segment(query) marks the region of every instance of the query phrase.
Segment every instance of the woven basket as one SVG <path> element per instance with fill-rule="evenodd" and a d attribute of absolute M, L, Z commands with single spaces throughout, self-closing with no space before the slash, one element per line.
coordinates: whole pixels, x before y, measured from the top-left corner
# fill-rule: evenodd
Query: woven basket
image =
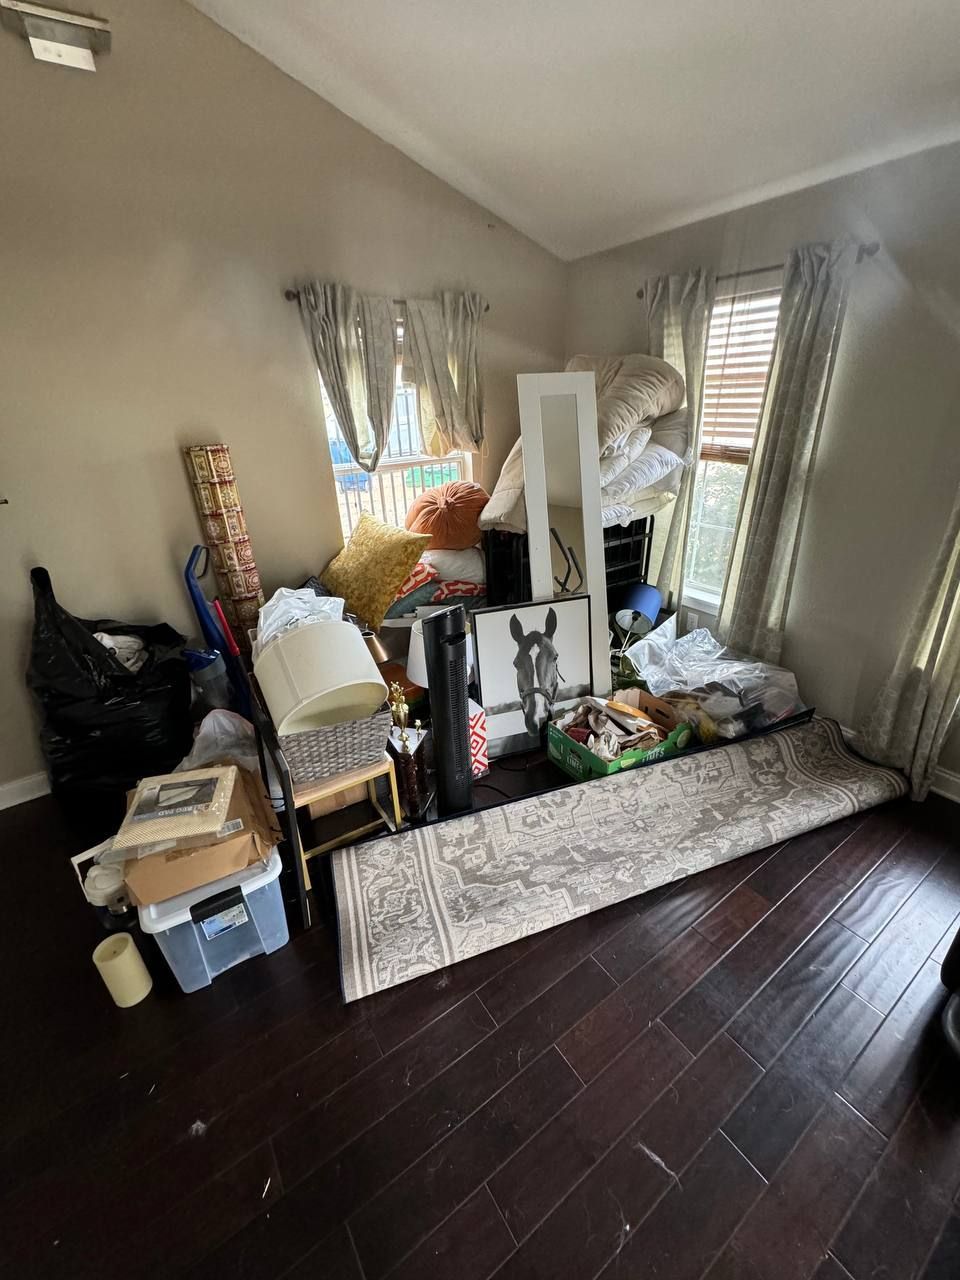
<path fill-rule="evenodd" d="M 386 705 L 367 718 L 315 729 L 302 733 L 279 736 L 279 743 L 295 784 L 315 782 L 346 772 L 357 770 L 380 761 L 385 750 L 392 722 L 391 711 Z"/>

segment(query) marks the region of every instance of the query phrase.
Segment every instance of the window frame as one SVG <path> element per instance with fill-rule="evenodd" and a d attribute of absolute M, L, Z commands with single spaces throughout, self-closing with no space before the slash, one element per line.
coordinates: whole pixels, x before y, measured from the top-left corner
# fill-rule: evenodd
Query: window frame
<path fill-rule="evenodd" d="M 345 541 L 351 536 L 360 514 L 366 510 L 382 521 L 398 528 L 404 528 L 403 518 L 421 493 L 436 486 L 424 483 L 423 472 L 428 468 L 457 469 L 450 479 L 473 480 L 473 456 L 467 450 L 454 450 L 439 458 L 424 451 L 415 384 L 402 381 L 403 361 L 403 318 L 397 318 L 397 337 L 396 392 L 390 437 L 397 437 L 398 452 L 390 449 L 390 439 L 373 472 L 367 472 L 351 459 L 342 431 L 318 369 L 326 441 L 332 467 L 341 532 Z M 408 486 L 404 473 L 411 470 L 420 474 L 414 479 L 406 510 L 400 516 L 396 479 L 400 474 L 400 487 L 405 499 Z M 404 437 L 412 445 L 414 430 L 419 441 L 419 452 L 403 452 Z M 403 421 L 397 421 L 401 403 L 403 407 Z M 338 461 L 335 456 L 335 452 L 349 459 Z M 362 500 L 362 494 L 369 494 L 369 504 Z"/>

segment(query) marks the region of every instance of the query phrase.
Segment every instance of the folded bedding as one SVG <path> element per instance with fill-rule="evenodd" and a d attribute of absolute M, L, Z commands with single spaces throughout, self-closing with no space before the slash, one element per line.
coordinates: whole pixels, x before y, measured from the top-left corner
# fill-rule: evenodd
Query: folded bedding
<path fill-rule="evenodd" d="M 625 524 L 667 506 L 676 496 L 684 467 L 692 462 L 688 411 L 683 405 L 684 383 L 678 371 L 661 359 L 641 354 L 607 357 L 574 356 L 567 364 L 567 371 L 593 372 L 596 378 L 599 452 L 603 526 Z M 526 531 L 526 513 L 524 501 L 522 444 L 518 439 L 508 455 L 490 499 L 479 518 L 480 528 Z"/>

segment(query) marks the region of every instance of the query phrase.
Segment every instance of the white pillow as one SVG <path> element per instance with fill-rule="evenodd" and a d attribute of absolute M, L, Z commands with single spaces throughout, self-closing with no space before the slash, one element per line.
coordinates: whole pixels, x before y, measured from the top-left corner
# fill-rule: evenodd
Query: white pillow
<path fill-rule="evenodd" d="M 421 560 L 435 569 L 441 581 L 468 581 L 476 583 L 486 583 L 484 556 L 478 548 L 468 548 L 461 550 L 426 550 L 421 555 Z"/>
<path fill-rule="evenodd" d="M 681 460 L 674 452 L 660 444 L 648 444 L 641 454 L 613 480 L 603 486 L 602 495 L 604 506 L 618 503 L 656 483 L 679 465 Z"/>

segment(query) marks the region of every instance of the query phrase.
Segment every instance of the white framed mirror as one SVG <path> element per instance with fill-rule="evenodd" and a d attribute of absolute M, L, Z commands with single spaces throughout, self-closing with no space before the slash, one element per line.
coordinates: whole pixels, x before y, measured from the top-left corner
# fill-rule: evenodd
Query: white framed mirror
<path fill-rule="evenodd" d="M 549 532 L 555 526 L 565 546 L 573 546 L 584 574 L 581 590 L 590 594 L 592 673 L 594 694 L 607 697 L 611 691 L 605 562 L 604 557 L 595 377 L 591 371 L 517 375 L 532 599 L 545 600 L 556 595 L 555 572 L 567 572 Z"/>

